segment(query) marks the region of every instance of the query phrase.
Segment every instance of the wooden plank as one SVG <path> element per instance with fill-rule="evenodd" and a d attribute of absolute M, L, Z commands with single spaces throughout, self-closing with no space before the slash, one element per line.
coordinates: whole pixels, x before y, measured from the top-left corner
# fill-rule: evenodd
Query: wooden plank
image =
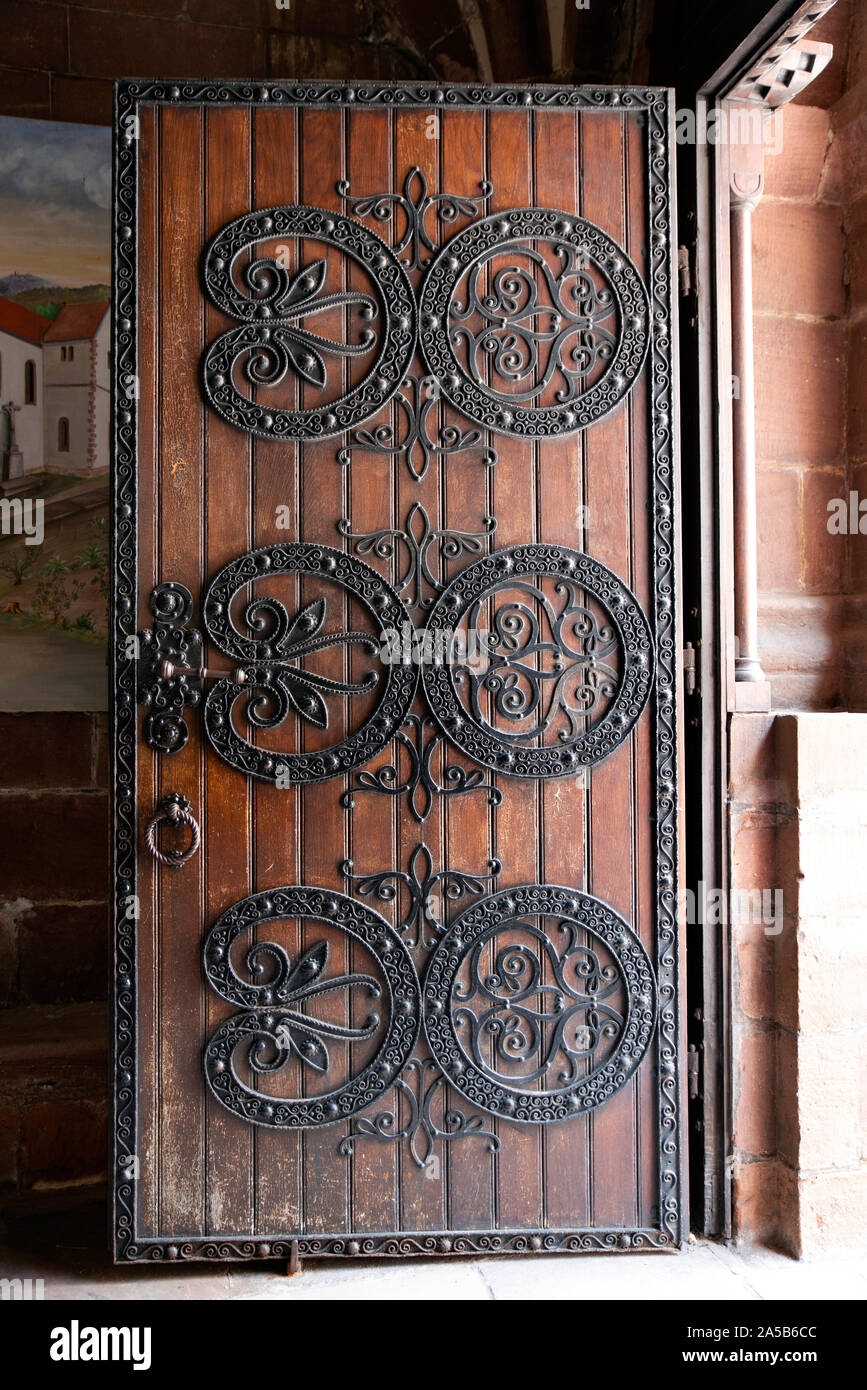
<path fill-rule="evenodd" d="M 202 110 L 195 108 L 161 109 L 159 122 L 161 235 L 159 255 L 160 395 L 159 407 L 160 578 L 185 584 L 195 596 L 200 590 L 203 564 L 201 519 L 203 510 L 203 415 L 198 376 L 203 340 L 203 303 L 197 274 L 202 244 Z M 199 854 L 181 870 L 159 869 L 160 1032 L 157 1052 L 160 1104 L 160 1225 L 172 1233 L 202 1233 L 205 1225 L 204 1097 L 201 1065 L 205 1012 L 199 948 L 204 917 L 203 856 Z M 192 717 L 188 743 L 182 751 L 160 760 L 160 795 L 174 790 L 188 796 L 198 819 L 204 816 L 203 755 L 200 722 Z"/>
<path fill-rule="evenodd" d="M 542 1225 L 542 1151 L 540 1127 L 497 1122 L 501 1148 L 496 1157 L 497 1179 L 497 1224 L 504 1229 Z M 537 538 L 537 464 L 535 448 L 523 440 L 502 435 L 497 442 L 499 457 L 493 480 L 493 512 L 498 522 L 496 537 L 497 548 Z M 490 206 L 491 212 L 527 206 L 533 202 L 532 121 L 530 112 L 494 110 L 488 116 L 488 162 L 493 189 Z M 503 777 L 503 801 L 496 814 L 494 853 L 503 865 L 501 887 L 538 881 L 539 865 L 538 840 L 540 789 L 536 782 Z M 503 931 L 498 938 L 498 946 L 519 938 Z"/>
<path fill-rule="evenodd" d="M 444 1145 L 444 1163 L 447 1180 L 448 1217 L 454 1229 L 491 1229 L 494 1224 L 494 1157 L 487 1139 L 471 1138 Z M 487 178 L 485 114 L 473 111 L 451 111 L 440 114 L 443 189 L 477 196 L 479 184 Z M 493 480 L 479 450 L 450 456 L 441 464 L 444 511 L 449 527 L 470 532 L 482 531 L 484 518 L 491 513 Z M 448 799 L 444 811 L 444 830 L 449 865 L 472 872 L 487 872 L 487 862 L 492 856 L 492 810 L 485 792 Z M 459 763 L 471 767 L 447 742 L 443 744 L 439 770 L 440 777 L 446 764 Z M 448 1085 L 444 1102 L 470 1115 L 472 1107 Z M 456 232 L 472 220 L 464 216 L 455 223 Z M 484 1129 L 494 1132 L 495 1122 L 485 1116 Z M 446 423 L 467 424 L 451 412 Z M 466 899 L 457 904 L 453 917 L 468 904 Z M 465 561 L 460 561 L 453 568 L 456 573 Z M 495 534 L 491 546 L 499 542 Z"/>
<path fill-rule="evenodd" d="M 313 1233 L 347 1229 L 350 1193 L 348 1165 L 337 1157 L 336 1148 L 349 1126 L 341 1124 L 305 1132 L 303 1139 L 305 1229 Z M 338 867 L 347 854 L 344 813 L 339 801 L 345 778 L 304 786 L 302 800 L 303 883 L 344 888 Z M 344 166 L 344 114 L 338 110 L 305 109 L 301 115 L 300 146 L 302 153 L 301 200 L 310 206 L 341 208 L 334 184 Z M 333 545 L 336 539 L 335 520 L 346 513 L 345 480 L 335 462 L 335 441 L 307 442 L 301 452 L 301 538 Z M 304 604 L 322 596 L 326 599 L 329 629 L 347 626 L 347 606 L 334 584 L 323 582 L 302 585 Z M 303 731 L 304 747 L 310 751 L 338 741 L 346 727 L 346 712 L 339 701 L 331 700 L 329 729 L 323 732 L 306 725 Z M 317 655 L 315 670 L 338 681 L 346 678 L 345 650 L 336 648 Z M 341 992 L 318 1001 L 317 1015 L 341 1023 L 348 1022 L 348 1001 Z M 344 314 L 338 309 L 316 316 L 316 333 L 339 338 L 345 331 Z M 349 950 L 344 936 L 332 939 L 329 971 L 339 975 L 349 968 Z M 329 286 L 345 284 L 345 262 L 335 250 L 325 250 Z M 331 1047 L 332 1065 L 330 1081 L 349 1070 L 347 1050 L 343 1045 Z M 340 394 L 345 385 L 340 366 L 328 359 L 329 387 L 325 395 Z M 319 923 L 306 925 L 303 935 L 304 948 L 324 936 Z M 306 385 L 301 395 L 304 405 L 321 399 L 323 394 Z M 308 1095 L 321 1088 L 305 1068 Z M 307 243 L 299 253 L 307 264 L 315 250 Z"/>
<path fill-rule="evenodd" d="M 248 779 L 210 752 L 205 759 L 204 835 L 206 931 L 223 911 L 250 891 L 249 873 L 251 789 Z M 209 578 L 249 545 L 250 438 L 209 410 L 205 420 L 204 533 L 205 575 Z M 210 1233 L 243 1234 L 253 1228 L 253 1128 L 207 1095 L 207 1223 Z M 225 225 L 248 209 L 250 192 L 250 113 L 247 109 L 218 108 L 205 111 L 204 180 L 205 239 L 208 243 Z M 206 999 L 207 1036 L 211 1036 L 222 1021 L 238 1010 L 207 988 Z M 207 343 L 233 324 L 209 304 L 204 315 Z M 206 653 L 207 665 L 226 670 L 231 659 L 212 648 Z M 239 968 L 250 943 L 246 933 L 235 949 Z"/>
<path fill-rule="evenodd" d="M 149 630 L 152 620 L 147 598 L 158 578 L 157 537 L 158 498 L 155 455 L 159 436 L 156 415 L 158 365 L 156 308 L 159 232 L 157 178 L 156 116 L 153 106 L 141 112 L 139 129 L 138 332 L 139 393 L 138 410 L 138 629 Z M 139 854 L 136 889 L 139 901 L 137 932 L 137 998 L 139 1053 L 137 1124 L 137 1154 L 139 1161 L 138 1220 L 145 1236 L 158 1234 L 159 1149 L 157 1067 L 159 953 L 157 947 L 159 925 L 155 863 L 147 853 Z M 139 827 L 146 823 L 158 801 L 159 758 L 139 739 L 137 776 Z M 147 714 L 140 712 L 140 726 Z"/>
<path fill-rule="evenodd" d="M 296 787 L 283 787 L 257 780 L 253 793 L 253 863 L 255 891 L 301 882 L 301 795 Z M 252 511 L 252 544 L 257 547 L 297 539 L 299 532 L 299 448 L 294 443 L 255 439 L 253 446 Z M 259 1126 L 255 1134 L 256 1230 L 261 1233 L 298 1232 L 302 1218 L 302 1135 Z M 253 112 L 252 153 L 253 185 L 252 206 L 258 209 L 298 202 L 298 113 L 293 109 L 259 108 Z M 296 1062 L 261 1080 L 261 1089 L 277 1096 L 297 1096 L 301 1086 L 300 1066 Z M 268 939 L 278 938 L 292 959 L 303 949 L 299 923 L 287 922 L 268 930 Z M 290 401 L 295 406 L 299 391 L 293 385 Z M 262 249 L 277 254 L 278 247 L 265 245 Z M 292 585 L 293 598 L 298 586 Z"/>
<path fill-rule="evenodd" d="M 406 1146 L 401 1145 L 399 1155 L 401 1224 L 405 1229 L 422 1231 L 441 1228 L 445 1218 L 442 1162 L 422 1168 L 411 1159 Z M 393 185 L 402 188 L 410 168 L 417 167 L 427 182 L 429 193 L 434 194 L 440 190 L 440 142 L 426 137 L 427 112 L 423 110 L 399 110 L 393 114 Z M 423 479 L 416 481 L 399 458 L 394 465 L 394 485 L 396 500 L 396 526 L 406 527 L 412 508 L 419 506 L 425 509 L 433 529 L 441 525 L 441 471 L 432 464 Z M 441 803 L 436 798 L 429 817 L 422 831 L 400 804 L 397 825 L 395 866 L 406 871 L 418 844 L 424 843 L 431 855 L 435 872 L 444 865 Z M 431 209 L 426 222 L 432 240 L 436 241 L 443 232 Z M 431 546 L 428 556 L 434 575 L 438 570 L 437 547 Z M 410 615 L 418 627 L 424 624 L 424 610 L 415 607 Z M 423 701 L 418 697 L 414 708 L 419 715 L 426 713 Z M 410 274 L 418 290 L 423 273 L 416 271 Z M 415 371 L 424 378 L 426 369 L 417 361 Z M 422 949 L 417 955 L 422 968 L 426 952 Z M 428 1056 L 425 1043 L 420 1051 L 424 1057 Z M 425 598 L 431 595 L 423 588 Z"/>
<path fill-rule="evenodd" d="M 584 434 L 547 441 L 540 447 L 539 486 L 539 537 L 578 550 L 584 550 Z M 542 785 L 541 800 L 543 861 L 540 868 L 540 880 L 580 889 L 586 887 L 585 841 L 587 776 L 582 774 L 577 777 L 550 779 Z M 545 1224 L 557 1228 L 581 1226 L 587 1223 L 589 1207 L 589 1120 L 585 1115 L 567 1123 L 549 1126 L 544 1134 L 545 1172 Z M 539 205 L 579 213 L 578 156 L 580 116 L 572 112 L 535 114 L 534 123 L 536 200 Z M 554 253 L 547 256 L 553 272 L 557 270 Z M 548 966 L 545 983 L 554 983 Z"/>
<path fill-rule="evenodd" d="M 353 1142 L 351 1156 L 341 1160 L 349 1169 L 351 1188 L 352 1228 L 360 1233 L 394 1230 L 398 1219 L 399 1164 L 402 1140 L 391 1144 L 364 1137 Z M 344 173 L 353 194 L 392 186 L 392 133 L 390 113 L 384 110 L 353 110 Z M 389 456 L 353 450 L 346 472 L 348 511 L 352 530 L 360 535 L 394 524 L 392 465 Z M 382 871 L 396 865 L 395 821 L 399 809 L 390 799 L 374 794 L 358 793 L 349 817 L 348 848 L 358 874 Z M 391 1091 L 372 1107 L 367 1117 L 392 1110 L 400 1127 L 399 1092 Z M 399 904 L 367 899 L 391 924 L 397 923 Z M 370 293 L 373 286 L 359 268 L 350 268 L 350 288 Z M 391 580 L 393 567 L 369 555 L 368 560 Z M 387 240 L 394 241 L 394 224 L 377 224 L 376 230 Z M 396 756 L 393 744 L 382 755 L 378 762 L 387 764 Z M 396 409 L 392 407 L 386 417 L 397 427 Z M 360 358 L 356 374 L 361 375 L 366 369 Z M 351 951 L 353 968 L 361 968 L 356 964 L 357 951 Z M 358 1064 L 357 1050 L 353 1054 L 353 1070 Z"/>
<path fill-rule="evenodd" d="M 630 553 L 630 509 L 628 460 L 628 409 L 622 405 L 586 432 L 587 543 L 589 552 L 628 582 Z M 592 771 L 590 798 L 590 891 L 633 921 L 633 863 L 631 747 L 628 741 Z M 629 1085 L 596 1110 L 591 1118 L 592 1223 L 601 1226 L 633 1225 L 635 1218 L 635 1135 L 633 1085 Z M 581 122 L 582 213 L 622 246 L 625 240 L 624 173 L 624 117 L 615 112 L 601 111 Z"/>

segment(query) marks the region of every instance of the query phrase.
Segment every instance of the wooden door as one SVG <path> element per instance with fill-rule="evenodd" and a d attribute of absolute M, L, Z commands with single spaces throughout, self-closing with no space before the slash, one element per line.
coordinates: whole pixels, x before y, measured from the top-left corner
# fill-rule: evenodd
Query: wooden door
<path fill-rule="evenodd" d="M 677 896 L 678 660 L 669 95 L 661 90 L 123 83 L 118 88 L 116 133 L 115 390 L 115 1229 L 118 1260 L 674 1248 L 683 1235 Z"/>

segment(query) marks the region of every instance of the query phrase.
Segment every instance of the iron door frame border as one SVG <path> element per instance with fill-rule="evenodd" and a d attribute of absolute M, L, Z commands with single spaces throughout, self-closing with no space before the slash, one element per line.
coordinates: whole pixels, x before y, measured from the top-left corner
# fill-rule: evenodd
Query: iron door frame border
<path fill-rule="evenodd" d="M 279 82 L 123 79 L 115 83 L 113 135 L 111 512 L 110 703 L 112 734 L 111 800 L 113 907 L 111 1226 L 115 1261 L 208 1260 L 340 1256 L 524 1253 L 534 1251 L 627 1251 L 680 1248 L 688 1232 L 685 1082 L 684 929 L 680 910 L 682 711 L 679 519 L 678 383 L 675 245 L 676 211 L 671 157 L 675 91 L 665 87 L 581 87 L 341 81 Z M 137 1165 L 136 918 L 126 914 L 136 891 L 138 846 L 136 661 L 133 655 L 138 603 L 137 526 L 137 417 L 135 391 L 137 356 L 138 110 L 142 107 L 206 106 L 433 109 L 613 110 L 643 115 L 646 139 L 648 292 L 652 311 L 651 345 L 645 369 L 650 374 L 654 577 L 653 628 L 656 656 L 653 711 L 654 725 L 656 960 L 660 1007 L 656 1040 L 660 1224 L 655 1227 L 364 1233 L 138 1237 L 137 1230 Z"/>

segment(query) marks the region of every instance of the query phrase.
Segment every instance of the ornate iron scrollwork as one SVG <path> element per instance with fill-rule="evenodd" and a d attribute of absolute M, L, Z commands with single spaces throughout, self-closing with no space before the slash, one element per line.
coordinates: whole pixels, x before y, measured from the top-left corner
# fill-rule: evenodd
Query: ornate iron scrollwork
<path fill-rule="evenodd" d="M 431 955 L 424 982 L 425 1029 L 433 1055 L 454 1087 L 475 1106 L 512 1121 L 551 1124 L 595 1108 L 624 1087 L 647 1051 L 656 1021 L 656 984 L 651 963 L 638 937 L 618 914 L 595 897 L 564 887 L 534 884 L 507 889 L 472 905 L 459 916 Z"/>
<path fill-rule="evenodd" d="M 567 435 L 598 420 L 618 404 L 637 380 L 648 346 L 649 302 L 641 277 L 623 250 L 596 225 L 556 210 L 520 207 L 479 220 L 447 242 L 428 271 L 420 295 L 421 347 L 428 366 L 449 401 L 478 426 L 531 439 Z"/>
<path fill-rule="evenodd" d="M 436 436 L 431 434 L 428 418 L 442 396 L 438 384 L 434 378 L 413 376 L 407 379 L 391 401 L 404 418 L 405 430 L 386 421 L 377 425 L 372 421 L 368 427 L 352 430 L 348 444 L 338 451 L 337 460 L 344 465 L 349 464 L 353 452 L 372 452 L 394 457 L 402 455 L 408 471 L 414 481 L 419 482 L 425 478 L 432 458 L 447 458 L 455 454 L 474 450 L 481 451 L 483 464 L 492 468 L 498 461 L 497 451 L 484 441 L 484 431 L 477 429 L 464 430 L 454 424 L 444 424 Z"/>
<path fill-rule="evenodd" d="M 205 629 L 216 648 L 239 663 L 233 671 L 209 671 L 193 663 L 201 662 L 201 633 L 181 626 L 192 614 L 192 596 L 181 585 L 163 584 L 153 591 L 151 602 L 156 621 L 153 631 L 139 635 L 146 654 L 140 669 L 139 700 L 152 708 L 144 727 L 145 740 L 157 751 L 170 752 L 184 745 L 189 733 L 180 711 L 203 702 L 204 728 L 215 751 L 233 768 L 284 786 L 325 779 L 361 766 L 385 748 L 406 717 L 419 677 L 412 653 L 392 641 L 392 633 L 412 628 L 407 608 L 382 577 L 362 561 L 331 548 L 298 542 L 247 552 L 221 569 L 211 582 L 203 602 Z M 256 746 L 240 736 L 232 720 L 235 704 L 245 697 L 247 723 L 256 730 L 274 729 L 292 714 L 321 729 L 329 728 L 328 702 L 335 697 L 357 697 L 374 689 L 385 672 L 381 698 L 361 727 L 327 749 L 314 752 L 281 752 Z M 254 636 L 240 632 L 232 615 L 232 600 L 247 584 L 278 575 L 311 576 L 335 585 L 336 593 L 353 595 L 374 620 L 376 632 L 325 630 L 329 600 L 322 595 L 291 617 L 282 602 L 266 596 L 252 598 L 243 609 L 243 622 Z M 302 659 L 330 648 L 360 646 L 377 658 L 379 669 L 370 671 L 359 681 L 338 681 L 301 665 Z M 203 701 L 203 681 L 216 678 Z"/>
<path fill-rule="evenodd" d="M 168 582 L 156 586 L 150 593 L 149 605 L 154 621 L 153 628 L 138 632 L 138 658 L 137 701 L 148 709 L 143 726 L 143 735 L 148 745 L 156 751 L 166 754 L 178 751 L 186 745 L 190 731 L 183 715 L 183 709 L 197 707 L 202 697 L 202 681 L 195 673 L 202 657 L 202 634 L 197 629 L 189 626 L 193 611 L 193 599 L 189 590 L 181 584 Z"/>
<path fill-rule="evenodd" d="M 348 518 L 342 518 L 336 523 L 339 533 L 354 543 L 354 553 L 364 556 L 374 554 L 381 559 L 392 559 L 399 544 L 406 548 L 407 566 L 402 576 L 396 581 L 398 594 L 407 595 L 406 601 L 410 609 L 430 609 L 445 586 L 431 572 L 429 561 L 430 550 L 438 544 L 442 560 L 451 561 L 465 554 L 481 554 L 483 541 L 496 530 L 497 522 L 492 516 L 484 518 L 484 530 L 480 532 L 466 532 L 451 528 L 432 529 L 427 510 L 417 501 L 409 509 L 403 529 L 386 528 L 370 533 L 353 533 Z M 425 586 L 433 592 L 426 595 L 423 591 Z"/>
<path fill-rule="evenodd" d="M 433 714 L 453 742 L 479 765 L 518 777 L 553 777 L 573 774 L 600 761 L 622 743 L 639 716 L 649 695 L 653 670 L 652 632 L 635 596 L 610 570 L 585 554 L 552 544 L 527 544 L 498 551 L 463 570 L 440 597 L 427 622 L 428 649 L 436 651 L 438 634 L 446 651 L 444 660 L 428 662 L 423 669 L 424 691 Z M 543 584 L 553 585 L 554 600 L 546 594 Z M 591 608 L 591 600 L 600 607 L 602 622 Z M 616 654 L 620 670 L 610 662 Z"/>
<path fill-rule="evenodd" d="M 461 216 L 473 217 L 478 215 L 479 208 L 493 193 L 493 185 L 487 180 L 480 183 L 481 196 L 463 196 L 446 193 L 429 194 L 426 176 L 418 166 L 413 166 L 406 175 L 402 193 L 385 192 L 372 195 L 350 196 L 350 184 L 344 179 L 337 183 L 336 190 L 350 205 L 351 213 L 360 218 L 371 216 L 381 222 L 391 221 L 395 210 L 399 208 L 405 217 L 404 232 L 394 250 L 396 256 L 400 257 L 406 251 L 411 252 L 404 262 L 410 270 L 418 271 L 431 260 L 437 248 L 430 238 L 425 225 L 427 213 L 433 208 L 442 223 L 453 223 Z M 422 247 L 432 254 L 427 257 L 422 256 Z"/>
<path fill-rule="evenodd" d="M 452 903 L 467 893 L 483 893 L 486 885 L 501 872 L 502 866 L 497 859 L 488 860 L 489 874 L 473 874 L 451 869 L 434 871 L 431 853 L 426 845 L 419 843 L 410 855 L 408 871 L 393 870 L 366 875 L 355 874 L 353 861 L 344 859 L 340 872 L 357 887 L 353 891 L 362 896 L 373 894 L 381 902 L 392 902 L 397 898 L 399 887 L 403 886 L 408 892 L 408 906 L 396 929 L 413 949 L 420 947 L 430 949 L 446 930 L 445 922 L 438 919 L 436 895 L 441 893 L 443 899 Z M 425 934 L 425 925 L 432 929 L 433 935 Z"/>
<path fill-rule="evenodd" d="M 296 440 L 323 438 L 349 430 L 376 414 L 404 381 L 416 347 L 416 303 L 407 272 L 380 238 L 354 220 L 326 210 L 294 205 L 244 215 L 226 226 L 212 241 L 204 257 L 204 286 L 214 305 L 243 325 L 221 335 L 206 351 L 203 362 L 204 393 L 216 411 L 231 424 L 263 437 Z M 351 290 L 326 293 L 327 262 L 319 256 L 291 270 L 274 258 L 257 258 L 245 268 L 243 293 L 233 277 L 233 267 L 241 254 L 258 243 L 279 238 L 308 239 L 336 250 L 364 269 L 376 294 Z M 327 357 L 369 359 L 370 369 L 360 382 L 343 395 L 314 406 L 287 411 L 248 397 L 239 391 L 233 379 L 241 363 L 250 388 L 277 386 L 291 370 L 302 381 L 322 390 L 328 382 Z M 311 318 L 327 310 L 357 306 L 364 326 L 356 342 L 343 342 L 316 334 L 304 325 Z M 376 331 L 370 326 L 377 318 L 381 325 L 378 352 Z"/>
<path fill-rule="evenodd" d="M 383 1143 L 407 1142 L 411 1158 L 418 1167 L 425 1168 L 432 1154 L 437 1140 L 450 1141 L 472 1138 L 487 1139 L 486 1149 L 491 1153 L 499 1151 L 502 1142 L 493 1131 L 484 1127 L 484 1120 L 479 1116 L 469 1116 L 451 1104 L 443 1110 L 441 1124 L 433 1115 L 438 1097 L 443 1094 L 446 1079 L 435 1062 L 428 1058 L 412 1058 L 395 1084 L 396 1095 L 392 1110 L 384 1110 L 370 1117 L 363 1115 L 355 1119 L 352 1131 L 338 1144 L 338 1153 L 347 1157 L 354 1153 L 359 1140 L 373 1139 Z M 398 1107 L 402 1096 L 408 1112 L 406 1121 L 401 1127 Z"/>
<path fill-rule="evenodd" d="M 246 1121 L 278 1128 L 310 1128 L 346 1119 L 384 1094 L 407 1063 L 420 1032 L 420 988 L 411 956 L 397 932 L 375 911 L 339 893 L 305 886 L 287 886 L 244 898 L 225 911 L 207 935 L 203 957 L 206 980 L 222 998 L 245 1009 L 220 1025 L 204 1047 L 204 1070 L 208 1086 L 219 1102 Z M 242 932 L 279 919 L 294 919 L 326 923 L 367 949 L 382 977 L 358 973 L 328 975 L 329 950 L 326 938 L 320 939 L 293 961 L 281 945 L 273 941 L 254 943 L 246 952 L 246 966 L 252 975 L 270 968 L 271 978 L 262 983 L 247 983 L 237 973 L 231 961 L 232 944 Z M 236 1061 L 238 1049 L 243 1049 L 252 1075 L 276 1072 L 294 1058 L 327 1078 L 332 1063 L 327 1040 L 346 1045 L 373 1038 L 380 1031 L 382 1036 L 373 1059 L 325 1093 L 286 1099 L 258 1091 L 240 1079 Z M 335 1023 L 311 1012 L 314 999 L 334 992 L 379 1001 L 385 1017 L 371 1011 L 361 1024 Z"/>
<path fill-rule="evenodd" d="M 362 561 L 331 548 L 298 542 L 251 551 L 226 565 L 211 581 L 203 602 L 206 632 L 218 648 L 242 663 L 247 679 L 243 688 L 231 679 L 222 679 L 209 691 L 204 708 L 205 730 L 214 748 L 227 763 L 246 773 L 285 785 L 326 779 L 360 766 L 384 748 L 405 718 L 415 691 L 418 676 L 410 654 L 403 656 L 390 645 L 383 692 L 375 710 L 359 729 L 323 751 L 286 753 L 255 747 L 240 737 L 232 722 L 232 708 L 243 693 L 248 692 L 247 717 L 258 728 L 273 728 L 290 710 L 307 700 L 306 718 L 323 711 L 322 693 L 358 694 L 373 682 L 342 685 L 286 665 L 294 657 L 338 643 L 363 645 L 381 653 L 390 633 L 411 622 L 404 604 L 379 574 Z M 291 624 L 284 607 L 273 599 L 253 599 L 244 610 L 244 622 L 255 632 L 270 623 L 268 636 L 247 637 L 237 629 L 231 615 L 232 598 L 250 582 L 277 575 L 309 575 L 330 582 L 359 601 L 376 622 L 378 635 L 351 632 L 320 636 L 311 635 L 315 615 L 308 608 Z M 275 712 L 265 714 L 262 700 L 275 700 Z"/>
<path fill-rule="evenodd" d="M 465 768 L 458 764 L 449 764 L 444 768 L 441 781 L 437 780 L 432 770 L 433 757 L 443 744 L 443 735 L 432 731 L 436 729 L 434 721 L 429 717 L 410 714 L 395 735 L 398 751 L 404 750 L 409 763 L 406 778 L 401 779 L 396 760 L 373 771 L 361 771 L 340 799 L 345 808 L 354 806 L 354 795 L 359 792 L 371 791 L 390 796 L 407 795 L 410 812 L 418 824 L 424 824 L 429 816 L 436 797 L 449 797 L 477 791 L 487 791 L 489 804 L 496 806 L 502 802 L 502 792 L 485 778 L 482 770 Z"/>

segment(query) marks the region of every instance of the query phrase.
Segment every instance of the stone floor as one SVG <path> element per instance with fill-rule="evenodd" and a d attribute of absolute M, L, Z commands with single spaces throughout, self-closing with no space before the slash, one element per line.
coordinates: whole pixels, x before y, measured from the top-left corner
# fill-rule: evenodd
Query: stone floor
<path fill-rule="evenodd" d="M 470 1259 L 389 1261 L 308 1261 L 292 1279 L 274 1264 L 116 1268 L 107 1263 L 104 1210 L 90 1207 L 75 1212 L 12 1221 L 0 1249 L 0 1277 L 43 1278 L 45 1299 L 134 1300 L 426 1300 L 516 1300 L 573 1299 L 758 1301 L 768 1299 L 864 1300 L 867 1296 L 867 1255 L 828 1255 L 798 1262 L 761 1248 L 738 1250 L 704 1240 L 693 1241 L 681 1255 L 511 1257 L 500 1259 Z"/>

